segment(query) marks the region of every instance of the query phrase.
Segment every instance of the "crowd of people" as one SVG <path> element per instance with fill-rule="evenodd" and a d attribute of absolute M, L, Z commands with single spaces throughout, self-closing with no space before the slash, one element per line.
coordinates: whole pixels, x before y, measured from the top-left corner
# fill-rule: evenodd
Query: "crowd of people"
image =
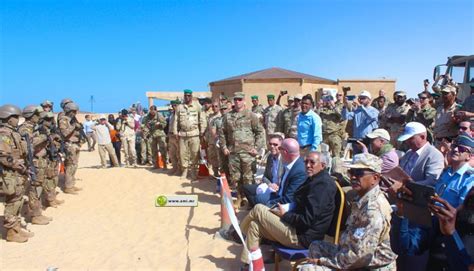
<path fill-rule="evenodd" d="M 32 224 L 47 224 L 51 219 L 41 214 L 42 207 L 56 207 L 63 202 L 55 198 L 60 163 L 64 163 L 65 173 L 64 193 L 76 194 L 80 189 L 74 185 L 81 144 L 87 142 L 89 151 L 99 149 L 102 168 L 120 166 L 135 167 L 139 164 L 162 168 L 165 173 L 194 181 L 197 177 L 199 164 L 205 164 L 215 178 L 225 175 L 233 191 L 235 211 L 249 212 L 240 223 L 248 250 L 243 248 L 241 256 L 244 270 L 253 262 L 253 271 L 264 267 L 260 245 L 263 238 L 290 248 L 309 250 L 308 270 L 346 269 L 369 270 L 473 270 L 474 186 L 472 150 L 474 146 L 472 120 L 474 116 L 472 93 L 465 101 L 457 101 L 457 85 L 452 82 L 429 89 L 425 83 L 425 89 L 415 98 L 408 99 L 404 91 L 396 91 L 390 99 L 382 89 L 376 99 L 367 91 L 361 90 L 357 96 L 342 92 L 325 92 L 316 100 L 311 94 L 290 96 L 286 91 L 267 95 L 268 107 L 261 106 L 258 96 L 251 96 L 252 107 L 245 106 L 245 93 L 236 91 L 231 98 L 221 95 L 218 99 L 204 98 L 194 99 L 192 90 L 184 89 L 183 98 L 171 101 L 168 112 L 159 112 L 155 105 L 146 110 L 135 106 L 120 111 L 118 117 L 101 115 L 94 121 L 88 114 L 83 124 L 77 121 L 78 106 L 71 99 L 64 99 L 56 121 L 52 112 L 53 104 L 47 100 L 39 106 L 27 106 L 22 110 L 12 105 L 0 106 L 0 159 L 3 193 L 6 197 L 4 226 L 7 230 L 6 241 L 26 242 L 34 234 L 22 227 L 20 216 L 24 195 L 28 196 L 28 206 Z M 342 187 L 351 205 L 338 245 L 325 241 L 337 209 L 338 186 Z M 412 218 L 412 203 L 419 200 L 410 188 L 410 182 L 433 192 L 422 209 L 432 215 L 428 224 Z M 238 241 L 231 227 L 225 238 Z M 256 178 L 258 169 L 262 169 L 263 176 Z M 26 118 L 18 128 L 19 116 Z M 287 104 L 281 104 L 286 95 Z"/>

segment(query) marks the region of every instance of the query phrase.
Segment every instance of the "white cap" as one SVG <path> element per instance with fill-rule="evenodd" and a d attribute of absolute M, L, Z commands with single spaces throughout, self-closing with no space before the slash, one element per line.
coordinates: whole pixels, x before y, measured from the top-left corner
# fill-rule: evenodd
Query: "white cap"
<path fill-rule="evenodd" d="M 398 141 L 404 141 L 410 138 L 415 135 L 426 132 L 427 131 L 425 126 L 422 124 L 418 122 L 410 122 L 408 123 L 407 123 L 402 134 L 398 137 Z"/>
<path fill-rule="evenodd" d="M 99 117 L 99 121 L 101 119 L 107 119 L 105 115 L 103 114 L 102 113 Z"/>
<path fill-rule="evenodd" d="M 370 98 L 368 99 L 373 99 L 371 98 L 371 94 L 366 90 L 362 90 L 360 94 L 359 93 L 359 97 L 362 96 Z"/>
<path fill-rule="evenodd" d="M 296 94 L 294 97 L 294 99 L 302 100 L 303 96 L 303 94 Z"/>
<path fill-rule="evenodd" d="M 388 141 L 390 141 L 390 136 L 387 130 L 383 129 L 376 129 L 371 132 L 372 133 L 367 134 L 367 137 L 371 139 L 380 138 L 382 138 Z"/>

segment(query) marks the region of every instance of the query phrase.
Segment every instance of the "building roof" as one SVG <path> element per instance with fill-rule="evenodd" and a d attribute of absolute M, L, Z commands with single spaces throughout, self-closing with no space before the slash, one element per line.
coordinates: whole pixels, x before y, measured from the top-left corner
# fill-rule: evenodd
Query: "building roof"
<path fill-rule="evenodd" d="M 212 82 L 209 84 L 219 83 L 229 81 L 241 80 L 266 79 L 295 79 L 317 81 L 326 82 L 332 84 L 338 83 L 336 81 L 325 78 L 315 76 L 297 72 L 276 67 L 266 69 L 257 71 L 240 75 L 227 78 L 222 80 Z"/>

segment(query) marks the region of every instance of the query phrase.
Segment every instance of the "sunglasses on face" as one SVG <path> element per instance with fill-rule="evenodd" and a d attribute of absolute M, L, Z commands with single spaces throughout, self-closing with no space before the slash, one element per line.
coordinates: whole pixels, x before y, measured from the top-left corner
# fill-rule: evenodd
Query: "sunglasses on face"
<path fill-rule="evenodd" d="M 279 145 L 280 144 L 274 143 L 269 143 L 270 146 L 278 147 Z"/>
<path fill-rule="evenodd" d="M 242 101 L 244 99 L 240 98 L 234 98 L 234 101 Z"/>
<path fill-rule="evenodd" d="M 471 153 L 471 149 L 468 147 L 463 146 L 461 145 L 457 145 L 453 144 L 452 147 L 452 149 L 453 153 L 456 149 L 461 153 Z"/>
<path fill-rule="evenodd" d="M 467 131 L 470 127 L 468 127 L 460 126 L 459 129 L 463 131 Z"/>
<path fill-rule="evenodd" d="M 350 176 L 358 178 L 362 177 L 366 175 L 373 174 L 375 174 L 375 172 L 364 170 L 366 169 L 350 169 L 348 173 L 349 173 Z"/>

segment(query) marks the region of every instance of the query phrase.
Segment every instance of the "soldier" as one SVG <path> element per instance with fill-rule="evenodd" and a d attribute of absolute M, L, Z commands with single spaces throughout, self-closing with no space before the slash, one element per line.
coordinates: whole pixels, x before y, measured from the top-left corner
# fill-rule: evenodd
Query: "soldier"
<path fill-rule="evenodd" d="M 76 115 L 79 110 L 79 108 L 75 103 L 71 102 L 64 105 L 64 113 L 58 118 L 60 132 L 65 145 L 66 158 L 65 159 L 65 186 L 64 193 L 71 194 L 75 194 L 82 189 L 75 186 L 75 180 L 76 182 L 75 174 L 77 170 L 80 152 L 81 140 L 80 130 L 82 130 L 82 125 L 76 120 Z"/>
<path fill-rule="evenodd" d="M 172 129 L 169 129 L 168 144 L 169 155 L 169 159 L 172 165 L 172 169 L 169 173 L 169 175 L 173 175 L 180 174 L 181 172 L 180 160 L 179 153 L 179 141 L 176 134 L 173 133 Z M 175 125 L 176 117 L 176 110 L 177 106 L 181 103 L 179 100 L 172 100 L 171 103 L 171 107 L 169 119 L 169 127 L 173 127 Z"/>
<path fill-rule="evenodd" d="M 282 109 L 280 106 L 275 104 L 275 95 L 271 94 L 267 95 L 268 106 L 264 111 L 263 115 L 264 119 L 264 125 L 266 133 L 267 136 L 274 133 L 276 129 L 276 119 L 278 114 Z"/>
<path fill-rule="evenodd" d="M 277 126 L 276 131 L 283 133 L 285 136 L 285 138 L 297 138 L 297 117 L 301 110 L 301 100 L 303 96 L 302 94 L 298 94 L 294 97 L 290 96 L 288 97 L 289 107 L 283 110 L 278 114 L 277 121 Z"/>
<path fill-rule="evenodd" d="M 135 148 L 135 144 L 136 136 L 134 131 L 135 125 L 134 119 L 128 115 L 128 111 L 125 109 L 123 109 L 117 122 L 116 127 L 119 132 L 120 132 L 120 136 L 125 155 L 125 160 L 126 166 L 130 166 L 137 167 L 137 161 Z"/>
<path fill-rule="evenodd" d="M 45 196 L 47 207 L 51 207 L 56 208 L 65 202 L 56 198 L 56 187 L 58 186 L 59 174 L 59 163 L 62 159 L 61 155 L 65 155 L 65 153 L 60 153 L 62 148 L 61 138 L 59 134 L 55 125 L 54 116 L 52 112 L 45 112 L 40 113 L 41 118 L 40 125 L 43 126 L 46 131 L 46 135 L 48 136 L 48 142 L 47 149 L 48 153 L 47 158 L 47 167 L 45 171 L 45 179 L 43 183 L 44 196 Z"/>
<path fill-rule="evenodd" d="M 323 133 L 323 142 L 329 146 L 333 157 L 339 157 L 341 153 L 344 130 L 342 115 L 342 107 L 337 107 L 334 101 L 334 97 L 331 95 L 326 95 L 322 97 L 323 101 L 323 107 L 318 111 L 322 121 Z"/>
<path fill-rule="evenodd" d="M 217 137 L 218 137 L 215 123 L 217 119 L 221 117 L 219 105 L 217 101 L 212 104 L 212 109 L 213 113 L 209 115 L 207 120 L 208 122 L 205 137 L 206 135 L 207 149 L 207 159 L 209 164 L 211 164 L 214 176 L 219 178 L 219 163 L 218 148 L 216 147 Z"/>
<path fill-rule="evenodd" d="M 229 157 L 225 155 L 223 151 L 222 150 L 219 138 L 220 138 L 220 133 L 222 130 L 222 124 L 223 116 L 229 112 L 230 112 L 232 106 L 230 102 L 224 102 L 220 104 L 220 117 L 216 118 L 214 122 L 214 125 L 217 133 L 216 146 L 218 150 L 219 167 L 220 171 L 225 173 L 228 179 L 229 177 L 230 179 L 229 166 Z"/>
<path fill-rule="evenodd" d="M 177 139 L 179 136 L 179 142 L 180 158 L 182 169 L 181 179 L 186 179 L 189 170 L 191 179 L 194 180 L 197 178 L 197 167 L 199 159 L 200 149 L 200 137 L 202 137 L 206 128 L 206 120 L 205 116 L 202 112 L 199 104 L 193 100 L 192 91 L 187 88 L 184 92 L 184 103 L 178 106 L 176 110 L 176 120 L 171 130 Z"/>
<path fill-rule="evenodd" d="M 158 164 L 156 162 L 158 155 L 158 151 L 161 153 L 164 165 L 164 169 L 167 169 L 167 152 L 166 135 L 164 130 L 166 125 L 166 119 L 161 113 L 157 112 L 156 106 L 151 106 L 150 109 L 148 123 L 152 141 L 151 145 L 153 161 L 155 161 L 154 168 L 158 168 Z"/>
<path fill-rule="evenodd" d="M 40 104 L 43 109 L 43 111 L 47 112 L 51 112 L 53 111 L 53 107 L 54 103 L 52 101 L 46 100 L 44 101 Z"/>
<path fill-rule="evenodd" d="M 433 126 L 433 130 L 435 146 L 439 147 L 442 142 L 447 140 L 449 143 L 453 139 L 458 136 L 458 125 L 454 120 L 459 106 L 456 102 L 456 94 L 457 88 L 451 85 L 446 85 L 441 87 L 442 101 L 443 103 L 437 108 Z"/>
<path fill-rule="evenodd" d="M 5 197 L 4 220 L 3 225 L 6 230 L 6 240 L 12 242 L 25 242 L 34 235 L 21 227 L 20 213 L 23 203 L 23 196 L 25 192 L 25 184 L 27 173 L 27 168 L 25 163 L 26 151 L 26 145 L 17 130 L 21 109 L 15 106 L 7 104 L 0 107 L 0 173 L 2 185 L 1 188 Z"/>
<path fill-rule="evenodd" d="M 395 102 L 390 104 L 387 108 L 385 112 L 385 117 L 386 121 L 385 126 L 386 130 L 389 132 L 391 139 L 391 144 L 394 146 L 398 146 L 400 145 L 397 140 L 399 136 L 403 131 L 404 124 L 406 123 L 406 118 L 408 111 L 410 107 L 406 102 L 406 93 L 403 91 L 395 91 L 394 96 Z"/>
<path fill-rule="evenodd" d="M 422 92 L 418 94 L 419 102 L 415 102 L 411 107 L 407 113 L 406 122 L 418 122 L 423 124 L 427 129 L 429 141 L 431 142 L 433 141 L 432 126 L 434 119 L 436 115 L 436 110 L 429 103 L 431 96 L 429 92 Z"/>
<path fill-rule="evenodd" d="M 263 105 L 259 104 L 259 97 L 257 95 L 253 95 L 252 97 L 251 95 L 252 106 L 251 111 L 256 114 L 262 116 L 264 111 Z"/>
<path fill-rule="evenodd" d="M 142 134 L 141 149 L 142 164 L 154 165 L 153 164 L 151 145 L 152 139 L 151 140 L 150 132 L 147 126 L 148 120 L 150 116 L 147 108 L 142 111 L 147 114 L 142 118 L 141 123 L 141 130 Z"/>
<path fill-rule="evenodd" d="M 264 148 L 265 142 L 264 131 L 256 115 L 249 110 L 245 108 L 245 94 L 242 92 L 235 92 L 234 101 L 235 106 L 233 110 L 223 116 L 222 127 L 219 136 L 220 145 L 225 156 L 229 156 L 229 162 L 230 178 L 233 185 L 237 184 L 237 192 L 238 190 L 237 200 L 234 204 L 234 208 L 240 208 L 242 201 L 245 197 L 243 189 L 243 184 L 251 184 L 255 181 L 253 177 L 257 154 Z"/>
<path fill-rule="evenodd" d="M 22 112 L 22 115 L 25 119 L 24 123 L 18 127 L 18 131 L 22 137 L 26 139 L 29 147 L 28 152 L 31 152 L 31 160 L 28 158 L 29 167 L 35 168 L 35 175 L 30 176 L 32 181 L 27 185 L 28 205 L 28 209 L 31 216 L 31 220 L 32 224 L 43 225 L 47 225 L 53 219 L 42 215 L 42 210 L 41 197 L 43 189 L 43 184 L 45 180 L 45 173 L 47 166 L 47 162 L 46 157 L 47 153 L 46 149 L 47 143 L 47 130 L 43 127 L 39 130 L 35 130 L 36 125 L 39 123 L 40 117 L 40 113 L 43 112 L 42 107 L 33 105 L 25 107 Z"/>

